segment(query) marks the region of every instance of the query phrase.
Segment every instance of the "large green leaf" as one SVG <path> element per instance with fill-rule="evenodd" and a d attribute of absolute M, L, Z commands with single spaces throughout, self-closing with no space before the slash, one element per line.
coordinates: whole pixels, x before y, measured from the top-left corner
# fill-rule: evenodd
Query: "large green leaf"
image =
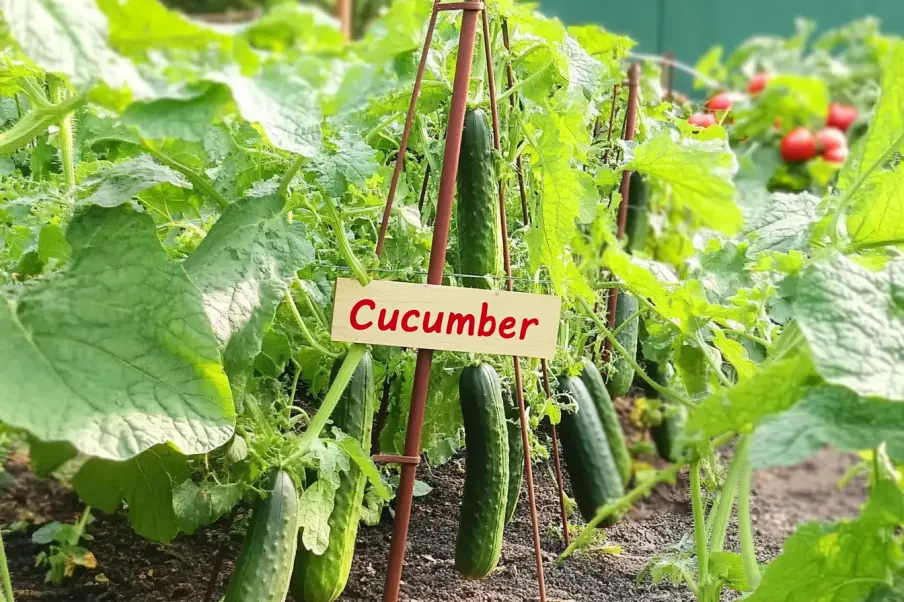
<path fill-rule="evenodd" d="M 163 184 L 190 189 L 191 185 L 182 175 L 168 167 L 158 164 L 149 155 L 141 155 L 133 159 L 109 167 L 82 181 L 82 185 L 86 187 L 98 186 L 86 199 L 79 200 L 83 204 L 91 204 L 112 207 L 130 202 L 133 196 L 147 189 Z"/>
<path fill-rule="evenodd" d="M 867 400 L 842 387 L 823 386 L 812 390 L 798 403 L 786 412 L 767 418 L 756 431 L 751 442 L 750 460 L 756 467 L 791 466 L 829 445 L 839 450 L 852 451 L 874 448 L 885 441 L 890 456 L 901 461 L 904 457 L 904 405 L 880 400 Z"/>
<path fill-rule="evenodd" d="M 338 198 L 346 191 L 349 185 L 363 187 L 367 179 L 375 173 L 379 166 L 375 159 L 376 153 L 364 140 L 360 135 L 347 131 L 342 131 L 335 140 L 330 142 L 333 147 L 330 151 L 319 154 L 312 160 L 310 169 L 319 175 L 318 184 Z"/>
<path fill-rule="evenodd" d="M 188 479 L 190 472 L 185 457 L 165 446 L 157 446 L 127 461 L 121 462 L 94 458 L 85 463 L 73 479 L 73 485 L 83 501 L 106 512 L 115 512 L 124 502 L 128 505 L 129 519 L 133 528 L 139 535 L 155 541 L 168 542 L 179 533 L 179 522 L 174 505 L 174 488 Z"/>
<path fill-rule="evenodd" d="M 734 431 L 740 431 L 759 422 L 766 416 L 789 408 L 803 396 L 807 386 L 813 379 L 812 367 L 807 353 L 799 352 L 773 362 L 763 367 L 759 373 L 729 388 L 713 394 L 691 412 L 688 423 L 688 431 L 700 431 L 704 436 L 711 437 Z"/>
<path fill-rule="evenodd" d="M 754 602 L 860 602 L 878 584 L 886 583 L 890 572 L 900 565 L 899 543 L 894 542 L 894 530 L 903 519 L 901 509 L 904 499 L 898 487 L 887 481 L 881 481 L 862 515 L 855 520 L 832 523 L 812 522 L 804 524 L 785 542 L 781 555 L 770 563 L 758 588 L 747 600 Z"/>
<path fill-rule="evenodd" d="M 633 158 L 626 168 L 646 174 L 658 185 L 665 187 L 670 191 L 672 202 L 695 214 L 704 226 L 732 235 L 742 227 L 742 215 L 735 201 L 736 190 L 731 178 L 737 170 L 737 160 L 724 140 L 701 140 L 678 138 L 675 132 L 663 131 L 633 149 Z"/>
<path fill-rule="evenodd" d="M 809 344 L 816 370 L 827 382 L 846 387 L 865 397 L 878 397 L 904 402 L 904 372 L 900 369 L 904 351 L 904 262 L 892 262 L 881 272 L 872 272 L 839 253 L 825 259 L 811 264 L 801 275 L 793 308 L 794 315 Z"/>
<path fill-rule="evenodd" d="M 157 0 L 96 0 L 109 22 L 111 45 L 124 55 L 135 58 L 143 58 L 149 50 L 158 49 L 166 52 L 181 51 L 208 52 L 213 46 L 246 68 L 253 68 L 260 62 L 244 39 L 217 30 L 199 21 L 191 20 L 181 13 L 167 8 Z"/>
<path fill-rule="evenodd" d="M 122 115 L 122 122 L 136 128 L 143 138 L 152 139 L 174 138 L 187 141 L 201 141 L 223 105 L 229 101 L 229 94 L 224 86 L 217 84 L 206 84 L 198 86 L 192 86 L 179 91 L 178 95 L 170 94 L 166 97 L 130 104 Z"/>
<path fill-rule="evenodd" d="M 93 0 L 0 0 L 0 10 L 11 33 L 27 56 L 39 66 L 48 72 L 68 77 L 77 86 L 100 80 L 115 89 L 128 88 L 138 97 L 150 95 L 151 90 L 133 65 L 110 48 L 108 41 L 108 21 Z"/>
<path fill-rule="evenodd" d="M 126 460 L 155 445 L 170 442 L 185 453 L 203 453 L 222 445 L 233 433 L 234 409 L 215 338 L 203 309 L 202 297 L 179 265 L 169 260 L 156 235 L 153 219 L 124 205 L 110 210 L 92 206 L 76 215 L 67 232 L 74 256 L 68 270 L 36 281 L 0 306 L 0 417 L 5 424 L 26 430 L 44 441 L 67 441 L 84 453 L 114 460 Z"/>
<path fill-rule="evenodd" d="M 274 63 L 265 68 L 260 74 L 252 78 L 233 71 L 206 75 L 207 79 L 229 86 L 242 117 L 252 124 L 257 124 L 270 142 L 279 149 L 296 153 L 309 157 L 314 156 L 321 146 L 321 113 L 315 89 L 285 64 Z"/>
<path fill-rule="evenodd" d="M 770 251 L 787 252 L 793 249 L 805 251 L 809 248 L 811 230 L 820 217 L 817 211 L 820 202 L 819 198 L 807 192 L 797 193 L 779 193 L 772 194 L 762 210 L 746 228 L 746 236 L 751 241 L 747 253 L 751 257 L 760 253 Z"/>
<path fill-rule="evenodd" d="M 873 113 L 862 154 L 858 156 L 852 156 L 839 175 L 838 188 L 845 190 L 873 165 L 904 133 L 904 113 L 900 110 L 904 103 L 904 70 L 900 69 L 904 61 L 904 41 L 891 42 L 883 59 L 882 80 L 882 88 L 879 100 Z"/>
<path fill-rule="evenodd" d="M 260 351 L 265 326 L 272 319 L 275 309 L 283 298 L 287 282 L 313 258 L 313 248 L 306 239 L 304 226 L 299 223 L 288 223 L 283 212 L 284 202 L 277 196 L 250 197 L 230 205 L 216 223 L 198 248 L 184 263 L 186 271 L 201 293 L 205 310 L 223 353 L 225 369 L 235 392 L 240 390 L 245 374 Z"/>
<path fill-rule="evenodd" d="M 545 116 L 537 121 L 542 127 L 542 134 L 537 141 L 532 156 L 541 178 L 538 212 L 527 237 L 532 269 L 538 269 L 542 264 L 546 267 L 557 293 L 563 294 L 568 262 L 566 248 L 574 235 L 575 222 L 579 215 L 581 200 L 588 189 L 585 180 L 591 180 L 590 175 L 572 166 L 573 149 L 561 141 L 556 122 L 551 118 Z M 592 181 L 588 188 L 593 188 Z"/>

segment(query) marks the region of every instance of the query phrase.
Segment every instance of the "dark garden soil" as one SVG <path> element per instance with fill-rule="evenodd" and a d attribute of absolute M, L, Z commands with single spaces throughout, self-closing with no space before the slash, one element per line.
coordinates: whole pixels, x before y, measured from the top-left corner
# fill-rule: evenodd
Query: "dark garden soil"
<path fill-rule="evenodd" d="M 165 545 L 144 541 L 131 531 L 124 514 L 99 515 L 88 531 L 96 538 L 87 545 L 97 558 L 97 569 L 79 568 L 62 589 L 43 584 L 44 569 L 34 567 L 34 560 L 41 547 L 31 543 L 30 534 L 48 520 L 73 521 L 82 508 L 75 495 L 55 482 L 37 478 L 27 470 L 23 457 L 13 457 L 7 464 L 7 477 L 0 492 L 0 523 L 28 521 L 26 532 L 8 534 L 5 538 L 17 601 L 151 602 L 176 601 L 201 602 L 220 544 L 226 542 L 226 557 L 213 600 L 219 600 L 242 542 L 242 518 L 231 528 L 225 519 L 195 534 Z M 545 465 L 534 465 L 549 602 L 689 601 L 693 598 L 686 588 L 668 585 L 635 584 L 636 576 L 649 557 L 680 541 L 693 528 L 685 478 L 675 487 L 663 485 L 608 533 L 606 545 L 621 546 L 621 554 L 590 552 L 570 559 L 562 568 L 552 562 L 562 546 L 554 530 L 559 518 L 553 475 Z M 525 498 L 507 532 L 500 566 L 487 580 L 472 582 L 459 579 L 453 567 L 455 537 L 463 478 L 462 461 L 454 461 L 436 470 L 420 469 L 419 478 L 433 487 L 433 492 L 414 503 L 401 598 L 407 602 L 455 602 L 466 600 L 493 602 L 538 600 L 530 520 Z M 812 518 L 836 518 L 855 514 L 863 497 L 863 486 L 856 482 L 842 492 L 835 484 L 855 459 L 826 451 L 795 468 L 766 471 L 756 474 L 753 501 L 753 522 L 762 562 L 780 553 L 782 539 L 800 522 Z M 381 526 L 361 529 L 350 583 L 341 601 L 380 601 L 392 522 L 387 513 Z M 736 545 L 731 534 L 729 546 Z"/>

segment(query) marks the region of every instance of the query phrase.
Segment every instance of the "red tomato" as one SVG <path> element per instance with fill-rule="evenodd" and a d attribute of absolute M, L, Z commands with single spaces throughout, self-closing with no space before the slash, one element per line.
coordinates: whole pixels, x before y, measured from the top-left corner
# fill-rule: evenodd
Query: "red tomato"
<path fill-rule="evenodd" d="M 827 125 L 838 129 L 845 132 L 858 118 L 858 111 L 854 106 L 837 103 L 830 103 L 829 107 L 829 111 L 827 119 Z"/>
<path fill-rule="evenodd" d="M 835 163 L 843 163 L 847 160 L 849 153 L 848 147 L 845 145 L 830 149 L 826 149 L 823 154 L 823 159 L 828 162 Z"/>
<path fill-rule="evenodd" d="M 793 129 L 784 136 L 781 142 L 781 152 L 783 159 L 787 162 L 802 162 L 813 158 L 817 153 L 817 143 L 816 139 L 810 131 L 803 127 L 798 127 Z"/>
<path fill-rule="evenodd" d="M 820 131 L 817 136 L 818 141 L 822 152 L 825 152 L 842 148 L 847 148 L 847 140 L 843 131 L 832 127 L 827 127 Z"/>
<path fill-rule="evenodd" d="M 717 120 L 712 114 L 704 113 L 698 113 L 693 115 L 688 119 L 688 123 L 705 128 L 712 126 L 717 124 Z"/>
<path fill-rule="evenodd" d="M 771 77 L 769 73 L 762 72 L 755 75 L 749 80 L 747 89 L 749 94 L 752 96 L 758 95 L 766 86 Z"/>
<path fill-rule="evenodd" d="M 735 101 L 739 99 L 737 93 L 725 92 L 720 92 L 710 98 L 706 105 L 706 109 L 710 111 L 725 111 L 730 109 Z"/>

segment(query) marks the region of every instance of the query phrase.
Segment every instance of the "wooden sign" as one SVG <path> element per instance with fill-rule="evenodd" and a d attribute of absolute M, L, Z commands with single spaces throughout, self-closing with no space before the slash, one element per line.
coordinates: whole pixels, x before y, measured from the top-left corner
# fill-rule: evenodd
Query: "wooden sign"
<path fill-rule="evenodd" d="M 337 279 L 332 326 L 332 339 L 336 341 L 439 350 L 472 352 L 552 359 L 555 354 L 562 299 L 554 296 L 374 280 L 364 288 L 357 280 Z"/>

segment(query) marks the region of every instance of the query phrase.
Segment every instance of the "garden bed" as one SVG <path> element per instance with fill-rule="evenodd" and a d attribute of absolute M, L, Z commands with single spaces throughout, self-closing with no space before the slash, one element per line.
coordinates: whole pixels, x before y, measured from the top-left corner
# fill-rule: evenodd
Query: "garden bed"
<path fill-rule="evenodd" d="M 6 541 L 17 600 L 139 602 L 202 601 L 213 563 L 221 542 L 227 541 L 227 555 L 214 600 L 223 595 L 226 581 L 242 543 L 243 516 L 230 529 L 225 518 L 191 536 L 181 536 L 169 545 L 150 542 L 133 533 L 125 516 L 100 514 L 88 530 L 96 540 L 87 544 L 98 560 L 96 570 L 78 569 L 73 579 L 60 589 L 43 583 L 44 570 L 34 566 L 34 557 L 42 548 L 31 542 L 30 535 L 42 521 L 73 521 L 82 508 L 74 494 L 54 481 L 39 479 L 26 469 L 21 456 L 6 466 L 13 481 L 0 492 L 0 523 L 22 520 L 36 523 L 24 533 L 11 534 Z M 558 567 L 552 562 L 562 546 L 551 530 L 558 524 L 558 504 L 552 475 L 545 465 L 535 465 L 538 510 L 541 523 L 549 601 L 614 602 L 641 600 L 691 601 L 694 597 L 686 589 L 669 585 L 635 584 L 636 578 L 648 559 L 692 531 L 692 519 L 685 475 L 676 486 L 662 485 L 609 532 L 609 543 L 622 547 L 621 555 L 585 553 Z M 502 602 L 538 599 L 529 514 L 524 499 L 507 531 L 499 568 L 485 581 L 462 581 L 453 568 L 454 546 L 463 476 L 460 462 L 455 460 L 435 470 L 421 469 L 419 477 L 435 490 L 416 500 L 412 516 L 401 599 L 410 602 L 447 602 L 451 600 Z M 841 491 L 835 485 L 855 460 L 849 456 L 826 451 L 793 468 L 762 471 L 755 476 L 753 519 L 761 563 L 778 555 L 783 540 L 799 522 L 814 518 L 827 519 L 855 515 L 865 493 L 859 482 Z M 392 523 L 386 512 L 380 526 L 361 529 L 349 585 L 340 600 L 373 602 L 381 598 Z M 729 532 L 729 545 L 736 546 L 734 534 Z"/>

